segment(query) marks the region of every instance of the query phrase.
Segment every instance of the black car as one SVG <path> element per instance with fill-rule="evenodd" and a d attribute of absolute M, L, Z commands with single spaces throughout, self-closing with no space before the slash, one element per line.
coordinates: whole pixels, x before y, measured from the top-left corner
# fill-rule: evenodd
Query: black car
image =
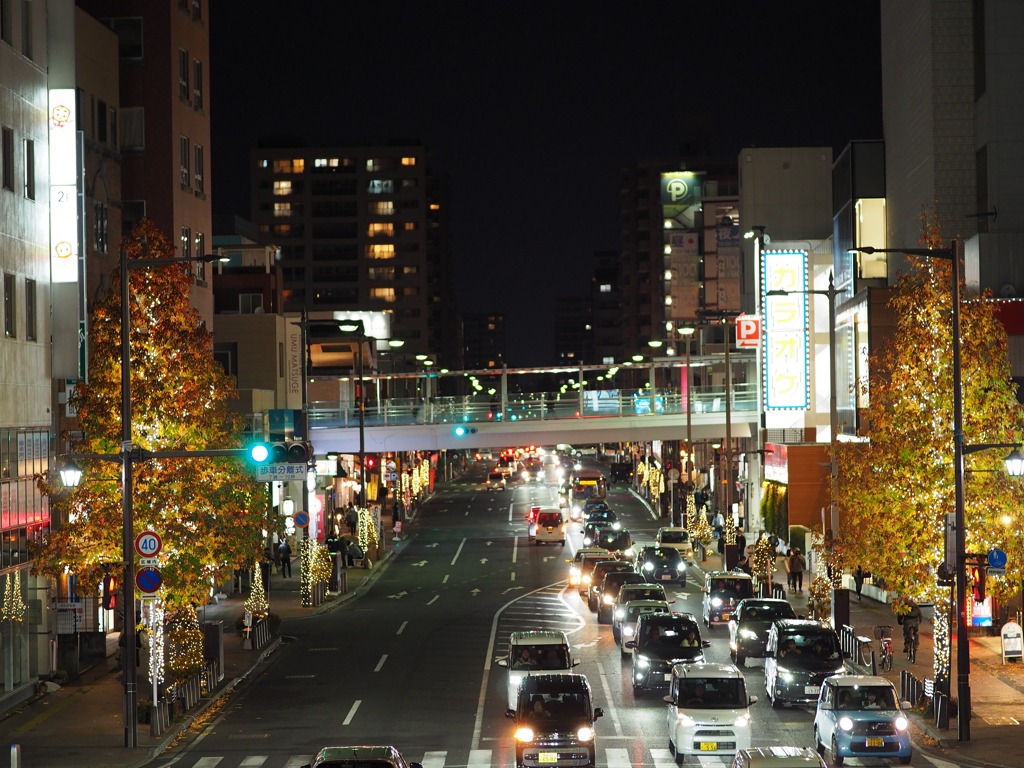
<path fill-rule="evenodd" d="M 631 559 L 633 555 L 632 542 L 630 531 L 624 529 L 616 530 L 610 527 L 604 527 L 599 530 L 595 539 L 591 546 L 602 548 L 617 554 L 622 557 Z"/>
<path fill-rule="evenodd" d="M 597 547 L 602 546 L 597 543 L 599 537 L 599 533 L 603 530 L 611 530 L 611 524 L 604 522 L 585 523 L 583 530 L 583 543 L 584 547 Z"/>
<path fill-rule="evenodd" d="M 595 720 L 604 714 L 601 708 L 593 707 L 590 687 L 585 676 L 577 674 L 541 675 L 527 676 L 520 685 L 516 709 L 508 709 L 505 716 L 515 721 L 516 759 L 517 768 L 535 767 L 541 765 L 556 768 L 594 768 L 596 761 L 595 734 Z"/>
<path fill-rule="evenodd" d="M 730 644 L 730 655 L 738 666 L 743 667 L 746 658 L 764 658 L 769 629 L 774 621 L 797 618 L 794 609 L 787 601 L 781 599 L 749 598 L 740 601 L 729 622 Z"/>
<path fill-rule="evenodd" d="M 678 549 L 663 547 L 652 546 L 640 549 L 635 560 L 636 572 L 652 583 L 668 583 L 675 582 L 681 585 L 686 585 L 686 563 Z"/>
<path fill-rule="evenodd" d="M 600 589 L 606 574 L 615 571 L 623 571 L 632 572 L 632 567 L 630 563 L 619 560 L 606 559 L 596 562 L 590 574 L 590 580 L 588 585 L 587 596 L 588 607 L 592 610 L 596 612 L 599 604 Z"/>
<path fill-rule="evenodd" d="M 607 523 L 616 529 L 622 527 L 615 512 L 607 508 L 603 508 L 584 512 L 584 523 L 590 523 L 603 522 Z"/>
<path fill-rule="evenodd" d="M 710 647 L 710 642 L 701 640 L 699 626 L 692 614 L 684 613 L 649 613 L 638 616 L 634 639 L 627 642 L 624 646 L 632 650 L 632 662 L 631 679 L 634 693 L 644 689 L 668 687 L 671 680 L 673 666 L 678 663 L 704 662 L 703 648 Z"/>
<path fill-rule="evenodd" d="M 598 623 L 611 623 L 614 606 L 620 590 L 624 584 L 642 583 L 644 579 L 638 574 L 628 571 L 618 571 L 607 573 L 598 592 Z"/>
<path fill-rule="evenodd" d="M 610 511 L 610 507 L 604 499 L 587 499 L 582 505 L 584 521 L 586 520 L 591 513 L 599 511 Z"/>
<path fill-rule="evenodd" d="M 765 658 L 765 684 L 767 693 L 773 707 L 779 707 L 785 704 L 813 704 L 818 700 L 821 686 L 827 677 L 846 673 L 844 658 L 836 631 L 824 622 L 805 620 L 786 619 L 774 622 L 769 630 Z"/>

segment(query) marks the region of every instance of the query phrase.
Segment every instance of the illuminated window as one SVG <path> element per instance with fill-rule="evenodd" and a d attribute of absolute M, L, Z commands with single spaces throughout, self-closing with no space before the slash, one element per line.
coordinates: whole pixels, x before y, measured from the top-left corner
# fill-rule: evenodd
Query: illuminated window
<path fill-rule="evenodd" d="M 372 244 L 366 246 L 366 258 L 371 259 L 391 259 L 395 257 L 395 248 L 393 244 Z"/>
<path fill-rule="evenodd" d="M 611 284 L 601 284 L 599 287 L 599 292 L 604 293 L 611 293 Z"/>
<path fill-rule="evenodd" d="M 615 362 L 615 357 L 613 356 L 604 356 L 602 359 L 602 363 L 605 364 L 614 364 Z"/>
<path fill-rule="evenodd" d="M 395 288 L 370 288 L 370 298 L 390 303 L 396 302 Z"/>
<path fill-rule="evenodd" d="M 394 201 L 382 201 L 380 202 L 370 203 L 369 207 L 370 213 L 380 215 L 393 215 L 395 211 Z"/>
<path fill-rule="evenodd" d="M 429 209 L 432 210 L 438 210 L 440 209 L 440 205 L 438 204 L 430 204 Z"/>
<path fill-rule="evenodd" d="M 394 181 L 390 179 L 377 179 L 368 181 L 367 194 L 388 194 L 394 192 Z"/>
<path fill-rule="evenodd" d="M 273 165 L 273 171 L 276 173 L 300 173 L 304 172 L 304 159 L 299 158 L 297 159 L 276 159 L 272 161 Z"/>
<path fill-rule="evenodd" d="M 395 267 L 370 267 L 368 270 L 368 276 L 370 280 L 380 280 L 391 281 L 395 279 Z"/>
<path fill-rule="evenodd" d="M 414 231 L 418 228 L 416 222 L 403 222 L 403 229 L 406 231 Z"/>
<path fill-rule="evenodd" d="M 289 203 L 274 203 L 274 208 L 273 212 L 275 217 L 287 217 L 292 215 L 292 205 Z"/>
<path fill-rule="evenodd" d="M 369 223 L 367 233 L 369 237 L 384 236 L 394 236 L 395 232 L 393 223 Z"/>
<path fill-rule="evenodd" d="M 291 195 L 293 191 L 292 181 L 273 181 L 273 194 L 280 196 Z"/>
<path fill-rule="evenodd" d="M 401 157 L 401 164 L 404 166 L 416 166 L 416 157 Z"/>
<path fill-rule="evenodd" d="M 340 162 L 339 158 L 316 158 L 314 161 L 314 168 L 336 168 L 339 166 Z"/>
<path fill-rule="evenodd" d="M 406 266 L 402 267 L 402 274 L 405 275 L 418 274 L 418 266 L 413 265 L 411 266 Z"/>

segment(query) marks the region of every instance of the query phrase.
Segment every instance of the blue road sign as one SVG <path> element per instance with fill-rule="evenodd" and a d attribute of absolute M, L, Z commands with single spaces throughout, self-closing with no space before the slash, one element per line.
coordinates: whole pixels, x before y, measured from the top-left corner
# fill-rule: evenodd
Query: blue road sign
<path fill-rule="evenodd" d="M 294 524 L 298 527 L 303 528 L 309 525 L 309 514 L 303 511 L 299 511 L 294 516 Z"/>
<path fill-rule="evenodd" d="M 991 549 L 988 553 L 988 563 L 990 567 L 999 569 L 1005 567 L 1008 559 L 1006 554 L 1003 550 L 997 549 Z"/>
<path fill-rule="evenodd" d="M 160 587 L 162 583 L 162 578 L 160 573 L 156 568 L 148 567 L 143 567 L 136 574 L 135 580 L 137 588 L 142 592 L 147 594 L 156 592 Z"/>

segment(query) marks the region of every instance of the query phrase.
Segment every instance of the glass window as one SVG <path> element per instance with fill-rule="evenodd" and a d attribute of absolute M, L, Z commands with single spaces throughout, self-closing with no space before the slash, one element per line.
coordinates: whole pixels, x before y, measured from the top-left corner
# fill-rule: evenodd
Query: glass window
<path fill-rule="evenodd" d="M 35 151 L 34 140 L 26 139 L 24 143 L 24 158 L 25 166 L 24 189 L 24 194 L 27 199 L 34 200 L 36 195 L 35 172 Z"/>
<path fill-rule="evenodd" d="M 8 44 L 12 44 L 12 25 L 11 0 L 0 0 L 0 40 Z"/>
<path fill-rule="evenodd" d="M 395 279 L 395 267 L 368 267 L 368 276 L 370 280 L 379 280 L 390 281 Z"/>
<path fill-rule="evenodd" d="M 196 243 L 195 253 L 198 257 L 206 254 L 205 235 L 197 232 L 195 236 L 195 245 Z M 205 280 L 208 264 L 204 262 L 195 262 L 195 274 L 198 280 Z"/>
<path fill-rule="evenodd" d="M 599 292 L 604 293 L 611 293 L 611 284 L 601 284 L 599 287 Z"/>
<path fill-rule="evenodd" d="M 37 340 L 37 288 L 36 281 L 31 279 L 26 279 L 25 284 L 25 308 L 26 330 L 26 339 L 33 341 Z"/>
<path fill-rule="evenodd" d="M 380 300 L 385 302 L 392 303 L 396 301 L 396 293 L 394 288 L 370 288 L 370 299 Z"/>
<path fill-rule="evenodd" d="M 366 258 L 371 259 L 391 259 L 395 257 L 395 248 L 393 244 L 372 244 L 366 246 Z"/>
<path fill-rule="evenodd" d="M 100 201 L 94 201 L 93 222 L 93 248 L 97 253 L 108 253 L 109 241 L 108 205 Z"/>
<path fill-rule="evenodd" d="M 395 211 L 394 201 L 382 201 L 369 204 L 369 211 L 371 214 L 384 215 L 393 215 Z"/>
<path fill-rule="evenodd" d="M 13 129 L 5 127 L 0 130 L 0 176 L 2 176 L 2 188 L 9 190 L 14 191 L 14 136 Z"/>
<path fill-rule="evenodd" d="M 293 185 L 292 181 L 273 181 L 273 194 L 279 196 L 291 195 L 293 191 Z"/>
<path fill-rule="evenodd" d="M 202 0 L 192 0 L 192 18 L 195 22 L 202 19 Z"/>
<path fill-rule="evenodd" d="M 393 223 L 370 223 L 368 226 L 368 231 L 367 233 L 369 237 L 384 236 L 394 236 L 395 232 Z"/>
<path fill-rule="evenodd" d="M 414 188 L 418 186 L 416 179 L 402 179 L 401 184 L 402 188 Z"/>
<path fill-rule="evenodd" d="M 192 240 L 190 227 L 183 226 L 181 229 L 181 234 L 180 257 L 186 259 L 191 257 L 191 250 Z"/>
<path fill-rule="evenodd" d="M 316 158 L 314 161 L 314 168 L 335 168 L 339 167 L 339 158 Z"/>
<path fill-rule="evenodd" d="M 196 192 L 202 194 L 205 188 L 204 183 L 204 148 L 200 145 L 196 144 L 194 148 L 195 161 L 194 176 L 194 187 Z"/>
<path fill-rule="evenodd" d="M 10 338 L 16 338 L 15 276 L 11 274 L 4 274 L 4 336 Z"/>
<path fill-rule="evenodd" d="M 275 217 L 287 217 L 292 215 L 292 205 L 289 203 L 274 203 L 273 213 Z"/>
<path fill-rule="evenodd" d="M 188 51 L 184 49 L 179 49 L 179 99 L 186 102 L 189 100 L 190 94 L 189 69 L 189 58 Z"/>
<path fill-rule="evenodd" d="M 22 54 L 29 60 L 33 60 L 33 5 L 31 0 L 24 0 L 22 7 Z"/>
<path fill-rule="evenodd" d="M 416 157 L 401 157 L 401 164 L 404 166 L 416 166 Z"/>
<path fill-rule="evenodd" d="M 122 149 L 126 151 L 145 149 L 145 114 L 143 106 L 121 109 L 121 125 Z"/>
<path fill-rule="evenodd" d="M 193 60 L 193 107 L 198 110 L 203 108 L 203 66 L 201 61 L 197 60 Z"/>
<path fill-rule="evenodd" d="M 298 158 L 296 159 L 276 159 L 272 161 L 272 168 L 275 173 L 304 173 L 304 159 Z"/>
<path fill-rule="evenodd" d="M 367 194 L 389 194 L 394 192 L 394 181 L 390 179 L 377 179 L 368 181 Z"/>
<path fill-rule="evenodd" d="M 189 187 L 191 182 L 190 165 L 190 141 L 186 136 L 180 136 L 180 182 L 183 187 Z"/>

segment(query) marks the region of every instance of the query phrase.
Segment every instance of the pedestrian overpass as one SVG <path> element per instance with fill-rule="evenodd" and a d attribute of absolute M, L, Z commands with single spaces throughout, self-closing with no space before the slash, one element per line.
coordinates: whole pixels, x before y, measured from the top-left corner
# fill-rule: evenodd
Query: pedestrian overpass
<path fill-rule="evenodd" d="M 670 389 L 658 389 L 654 395 L 642 390 L 635 394 L 623 394 L 618 390 L 601 390 L 567 393 L 533 393 L 506 396 L 501 404 L 482 396 L 384 400 L 365 409 L 361 428 L 358 409 L 349 404 L 315 402 L 309 404 L 310 437 L 318 453 L 358 453 L 361 433 L 366 453 L 484 448 L 499 448 L 524 445 L 586 444 L 659 440 L 719 441 L 725 437 L 727 416 L 733 439 L 755 436 L 758 420 L 757 391 L 752 384 L 735 385 L 730 392 L 712 388 L 693 388 L 689 395 Z"/>

